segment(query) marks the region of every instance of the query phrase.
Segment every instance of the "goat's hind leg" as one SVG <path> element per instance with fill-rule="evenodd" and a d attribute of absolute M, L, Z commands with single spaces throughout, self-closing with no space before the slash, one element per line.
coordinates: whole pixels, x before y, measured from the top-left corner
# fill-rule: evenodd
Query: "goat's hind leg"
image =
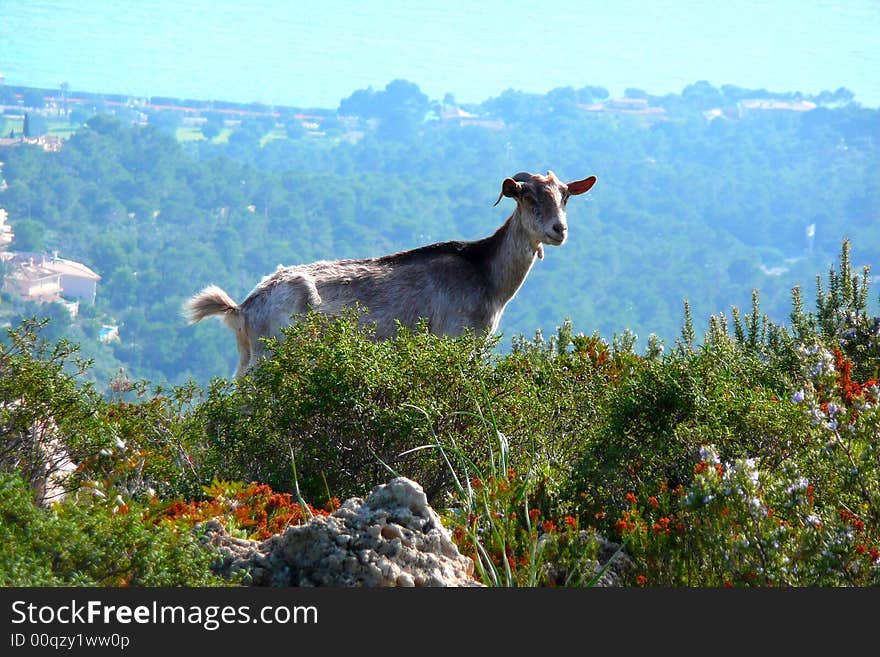
<path fill-rule="evenodd" d="M 286 278 L 266 302 L 264 320 L 250 331 L 248 368 L 256 366 L 261 359 L 269 355 L 263 338 L 274 338 L 280 341 L 284 339 L 283 329 L 295 322 L 297 317 L 304 315 L 311 309 L 318 309 L 322 302 L 313 278 L 306 274 L 297 273 Z"/>

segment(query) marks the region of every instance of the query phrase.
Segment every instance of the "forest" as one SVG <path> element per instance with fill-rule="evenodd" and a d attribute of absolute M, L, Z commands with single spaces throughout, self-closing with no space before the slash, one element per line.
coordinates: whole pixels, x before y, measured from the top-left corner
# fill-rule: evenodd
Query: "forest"
<path fill-rule="evenodd" d="M 502 319 L 497 349 L 507 352 L 516 336 L 550 335 L 568 319 L 576 331 L 609 339 L 631 333 L 644 351 L 652 334 L 668 345 L 677 337 L 686 299 L 701 336 L 711 314 L 749 307 L 754 289 L 760 290 L 761 308 L 775 322 L 785 323 L 793 285 L 812 288 L 815 274 L 829 269 L 844 237 L 853 240 L 856 266 L 873 262 L 880 242 L 880 185 L 877 181 L 880 110 L 859 107 L 844 89 L 812 97 L 699 83 L 659 98 L 631 88 L 624 99 L 610 99 L 603 87 L 561 88 L 540 96 L 511 90 L 477 105 L 459 106 L 452 96 L 432 101 L 413 83 L 397 79 L 381 90 L 357 89 L 334 110 L 252 107 L 236 121 L 228 121 L 229 104 L 201 104 L 199 122 L 184 123 L 182 112 L 144 109 L 144 117 L 116 100 L 81 104 L 68 112 L 69 136 L 58 153 L 27 145 L 0 147 L 4 185 L 0 201 L 16 234 L 11 250 L 53 253 L 87 264 L 101 275 L 95 307 L 84 305 L 73 322 L 60 305 L 24 303 L 3 292 L 0 321 L 15 326 L 25 317 L 50 317 L 49 337 L 70 337 L 95 364 L 88 375 L 104 390 L 121 369 L 128 379 L 177 384 L 231 376 L 236 361 L 233 337 L 216 321 L 188 327 L 179 312 L 185 298 L 212 282 L 240 300 L 275 267 L 325 259 L 374 256 L 450 239 L 476 239 L 492 233 L 511 211 L 510 203 L 492 207 L 503 179 L 519 171 L 556 172 L 563 180 L 598 175 L 599 184 L 569 208 L 570 240 L 537 264 Z M 96 334 L 103 323 L 119 325 L 119 342 L 99 343 Z M 755 102 L 764 99 L 783 105 L 809 101 L 813 109 L 800 111 Z M 154 98 L 155 108 L 196 102 Z M 313 113 L 312 124 L 296 117 Z"/>

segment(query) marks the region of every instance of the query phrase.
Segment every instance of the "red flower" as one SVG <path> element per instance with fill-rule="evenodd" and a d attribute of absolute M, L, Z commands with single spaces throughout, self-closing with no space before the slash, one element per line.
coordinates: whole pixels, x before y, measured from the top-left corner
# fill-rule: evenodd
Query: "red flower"
<path fill-rule="evenodd" d="M 543 528 L 545 532 L 550 533 L 555 532 L 557 529 L 556 525 L 550 520 L 548 520 L 543 523 Z"/>
<path fill-rule="evenodd" d="M 647 577 L 644 575 L 638 575 L 636 579 L 638 585 L 641 586 L 645 586 L 647 582 Z"/>
<path fill-rule="evenodd" d="M 630 492 L 628 492 L 625 497 L 626 501 L 630 503 L 630 504 L 634 504 L 638 501 L 634 493 Z"/>
<path fill-rule="evenodd" d="M 652 496 L 647 499 L 648 503 L 652 508 L 656 509 L 659 507 L 659 503 L 656 497 Z"/>
<path fill-rule="evenodd" d="M 528 513 L 529 517 L 533 522 L 537 520 L 540 515 L 540 511 L 538 509 L 534 508 L 530 509 Z"/>

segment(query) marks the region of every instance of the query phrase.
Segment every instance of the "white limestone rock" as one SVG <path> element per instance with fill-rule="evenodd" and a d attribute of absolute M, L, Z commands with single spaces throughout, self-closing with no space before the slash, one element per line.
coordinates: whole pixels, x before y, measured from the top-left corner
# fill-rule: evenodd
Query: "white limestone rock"
<path fill-rule="evenodd" d="M 400 476 L 386 484 L 376 487 L 366 499 L 349 498 L 330 516 L 314 518 L 302 525 L 293 527 L 262 542 L 231 538 L 216 521 L 206 522 L 206 540 L 220 548 L 223 556 L 216 570 L 228 576 L 244 570 L 246 580 L 255 585 L 280 586 L 426 586 L 433 587 L 482 586 L 473 578 L 473 562 L 459 552 L 419 484 Z"/>

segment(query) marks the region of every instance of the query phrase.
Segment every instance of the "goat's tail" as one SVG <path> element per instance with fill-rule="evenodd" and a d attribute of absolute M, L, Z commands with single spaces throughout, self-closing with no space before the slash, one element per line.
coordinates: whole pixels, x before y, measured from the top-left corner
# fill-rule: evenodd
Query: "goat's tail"
<path fill-rule="evenodd" d="M 234 317 L 238 314 L 240 307 L 226 292 L 216 285 L 209 285 L 188 300 L 184 305 L 184 314 L 190 324 L 194 324 L 208 317 L 221 314 L 227 322 L 234 321 Z"/>

